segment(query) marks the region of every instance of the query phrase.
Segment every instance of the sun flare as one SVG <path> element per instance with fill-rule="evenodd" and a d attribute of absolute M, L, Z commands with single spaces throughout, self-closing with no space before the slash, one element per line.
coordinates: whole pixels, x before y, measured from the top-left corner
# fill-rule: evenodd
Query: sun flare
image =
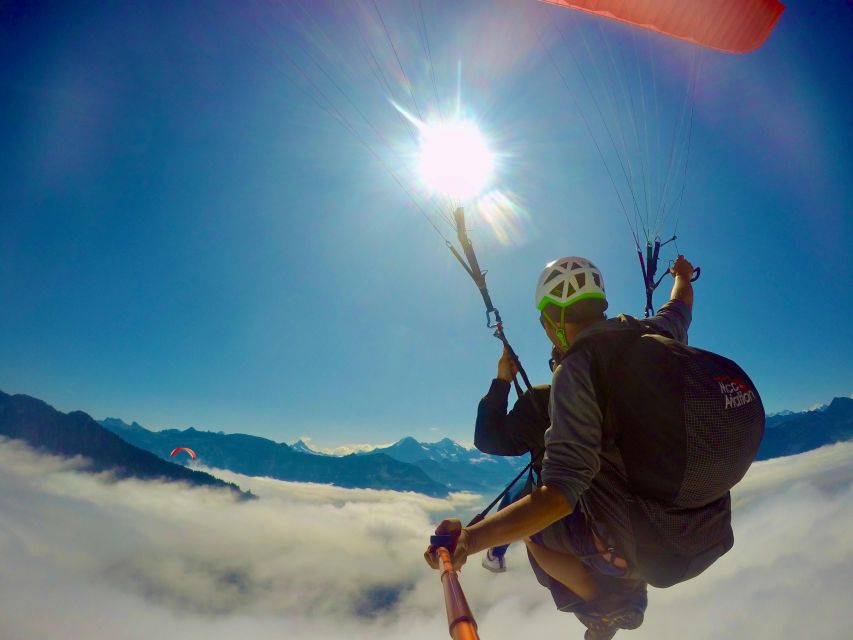
<path fill-rule="evenodd" d="M 484 135 L 474 123 L 464 120 L 456 120 L 433 125 L 425 125 L 421 128 L 420 149 L 418 165 L 420 176 L 427 187 L 432 191 L 443 193 L 457 200 L 463 200 L 477 196 L 488 184 L 494 168 L 494 156 Z"/>

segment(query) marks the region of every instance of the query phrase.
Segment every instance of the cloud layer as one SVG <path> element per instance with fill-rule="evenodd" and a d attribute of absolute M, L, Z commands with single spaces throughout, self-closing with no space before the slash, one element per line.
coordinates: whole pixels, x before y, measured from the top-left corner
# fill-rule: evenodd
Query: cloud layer
<path fill-rule="evenodd" d="M 0 636 L 3 640 L 180 638 L 212 640 L 248 637 L 257 640 L 289 638 L 442 639 L 448 635 L 438 575 L 425 567 L 421 555 L 433 523 L 448 513 L 469 513 L 483 505 L 478 497 L 459 493 L 446 500 L 386 491 L 356 490 L 245 477 L 215 470 L 215 474 L 250 490 L 262 499 L 240 504 L 221 492 L 169 484 L 120 481 L 79 472 L 78 462 L 37 455 L 17 442 L 0 441 Z M 667 590 L 652 590 L 645 625 L 618 637 L 654 640 L 723 638 L 836 640 L 847 637 L 853 625 L 851 602 L 853 578 L 853 442 L 790 458 L 757 463 L 734 493 L 735 548 L 699 578 Z M 530 572 L 523 549 L 514 544 L 508 556 L 509 572 L 496 576 L 481 569 L 473 558 L 461 578 L 484 640 L 527 637 L 582 638 L 582 628 L 572 616 L 558 612 Z"/>

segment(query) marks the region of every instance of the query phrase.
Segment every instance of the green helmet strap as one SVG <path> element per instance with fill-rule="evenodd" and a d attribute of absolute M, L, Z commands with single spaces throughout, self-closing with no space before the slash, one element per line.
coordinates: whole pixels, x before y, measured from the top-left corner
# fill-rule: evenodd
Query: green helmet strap
<path fill-rule="evenodd" d="M 547 312 L 543 309 L 541 313 L 542 316 L 554 330 L 562 348 L 566 350 L 569 348 L 569 343 L 566 337 L 564 328 L 565 320 L 565 312 L 567 307 L 562 307 L 560 310 L 560 321 L 558 326 Z"/>

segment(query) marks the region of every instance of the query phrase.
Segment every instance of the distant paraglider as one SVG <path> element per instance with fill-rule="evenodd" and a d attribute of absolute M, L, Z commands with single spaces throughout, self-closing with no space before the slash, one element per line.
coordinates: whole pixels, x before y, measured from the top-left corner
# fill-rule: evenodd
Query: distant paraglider
<path fill-rule="evenodd" d="M 196 453 L 192 449 L 185 447 L 180 447 L 172 450 L 171 455 L 170 453 L 170 458 L 174 458 L 179 452 L 184 451 L 190 456 L 192 460 L 195 460 L 197 457 Z"/>

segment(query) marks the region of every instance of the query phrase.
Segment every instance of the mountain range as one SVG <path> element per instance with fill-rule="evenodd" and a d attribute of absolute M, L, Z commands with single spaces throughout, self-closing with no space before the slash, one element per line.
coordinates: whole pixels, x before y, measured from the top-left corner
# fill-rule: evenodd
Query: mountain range
<path fill-rule="evenodd" d="M 254 436 L 197 430 L 193 428 L 151 431 L 134 422 L 129 424 L 115 417 L 99 421 L 102 426 L 136 446 L 166 458 L 175 447 L 184 446 L 194 449 L 204 465 L 256 476 L 263 475 L 283 480 L 330 483 L 345 487 L 408 490 L 434 495 L 445 495 L 450 491 L 488 492 L 501 488 L 528 463 L 527 456 L 514 458 L 491 456 L 463 446 L 447 438 L 435 443 L 421 443 L 411 437 L 406 437 L 391 445 L 341 456 L 336 456 L 315 450 L 301 440 L 289 445 Z"/>
<path fill-rule="evenodd" d="M 472 448 L 467 448 L 448 438 L 432 443 L 422 443 L 411 437 L 406 437 L 389 446 L 375 449 L 393 458 L 410 463 L 420 468 L 431 477 L 438 479 L 450 488 L 457 491 L 492 492 L 500 489 L 528 464 L 530 456 L 506 457 L 489 455 Z M 363 452 L 355 455 L 370 455 Z"/>
<path fill-rule="evenodd" d="M 225 482 L 207 473 L 173 464 L 152 453 L 133 446 L 120 437 L 103 428 L 89 415 L 81 411 L 62 413 L 40 400 L 24 395 L 9 395 L 0 391 L 0 436 L 24 441 L 37 450 L 65 457 L 81 456 L 87 460 L 87 469 L 93 472 L 109 471 L 114 478 L 161 479 L 186 482 L 198 486 L 208 486 L 226 489 L 234 492 L 239 498 L 252 498 L 251 494 L 241 491 L 235 484 Z"/>
<path fill-rule="evenodd" d="M 24 440 L 36 448 L 64 456 L 80 455 L 89 459 L 92 471 L 111 470 L 116 477 L 164 478 L 204 485 L 224 486 L 239 492 L 238 487 L 191 468 L 195 464 L 224 469 L 250 476 L 266 476 L 289 481 L 331 484 L 349 488 L 367 488 L 417 492 L 433 496 L 445 496 L 451 491 L 493 492 L 501 488 L 527 464 L 528 456 L 512 458 L 487 455 L 446 438 L 435 443 L 424 443 L 407 436 L 393 444 L 343 456 L 333 455 L 315 450 L 302 440 L 290 445 L 251 435 L 184 429 L 150 430 L 135 422 L 128 423 L 115 417 L 97 421 L 81 411 L 62 414 L 40 400 L 22 395 L 11 396 L 0 392 L 0 435 Z M 786 412 L 768 416 L 766 431 L 757 456 L 758 460 L 797 454 L 829 444 L 853 438 L 853 398 L 834 398 L 830 404 L 812 411 Z M 199 460 L 193 463 L 183 456 L 170 460 L 169 454 L 175 447 L 188 447 L 198 452 Z"/>
<path fill-rule="evenodd" d="M 324 483 L 350 488 L 392 489 L 400 491 L 412 491 L 433 496 L 446 496 L 450 490 L 447 486 L 431 478 L 421 468 L 377 451 L 372 451 L 365 455 L 330 456 L 308 453 L 268 439 L 250 435 L 197 430 L 193 428 L 156 431 L 149 430 L 134 422 L 130 424 L 116 418 L 107 418 L 99 423 L 107 430 L 136 446 L 166 459 L 175 447 L 189 447 L 198 454 L 198 461 L 208 467 L 220 468 L 251 476 L 265 476 L 287 481 Z M 180 463 L 187 463 L 182 456 Z"/>
<path fill-rule="evenodd" d="M 825 445 L 848 440 L 853 438 L 853 398 L 845 397 L 837 397 L 832 400 L 830 404 L 815 410 L 800 412 L 787 412 L 768 417 L 764 436 L 757 455 L 757 460 L 793 455 L 818 448 Z"/>

